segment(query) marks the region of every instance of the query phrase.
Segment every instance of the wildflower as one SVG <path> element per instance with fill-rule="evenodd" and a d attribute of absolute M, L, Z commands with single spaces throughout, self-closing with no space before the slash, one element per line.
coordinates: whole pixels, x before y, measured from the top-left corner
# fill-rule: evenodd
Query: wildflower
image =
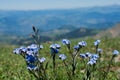
<path fill-rule="evenodd" d="M 97 52 L 101 53 L 102 51 L 103 50 L 99 48 L 98 50 L 97 48 Z"/>
<path fill-rule="evenodd" d="M 98 54 L 92 54 L 91 59 L 96 60 L 98 60 L 99 56 Z"/>
<path fill-rule="evenodd" d="M 38 48 L 43 49 L 43 45 L 39 45 L 41 46 Z"/>
<path fill-rule="evenodd" d="M 118 50 L 114 50 L 113 52 L 113 56 L 114 54 L 115 56 L 119 54 L 119 51 Z"/>
<path fill-rule="evenodd" d="M 41 58 L 39 58 L 39 62 L 42 63 L 47 59 L 43 57 Z"/>
<path fill-rule="evenodd" d="M 82 41 L 77 44 L 82 47 L 88 46 L 86 45 L 88 44 L 84 41 Z"/>
<path fill-rule="evenodd" d="M 51 44 L 53 45 L 50 45 L 50 48 L 56 49 L 56 48 L 55 44 Z"/>
<path fill-rule="evenodd" d="M 38 45 L 34 44 L 31 44 L 31 45 L 27 47 L 29 49 L 35 52 L 39 51 L 38 50 Z"/>
<path fill-rule="evenodd" d="M 74 45 L 74 49 L 78 51 L 80 48 L 79 44 L 78 46 L 77 44 L 75 47 Z"/>
<path fill-rule="evenodd" d="M 22 53 L 21 52 L 19 48 L 17 48 L 13 50 L 13 53 L 18 54 Z"/>
<path fill-rule="evenodd" d="M 94 43 L 95 46 L 98 46 L 100 44 L 100 40 L 96 40 Z"/>
<path fill-rule="evenodd" d="M 32 64 L 29 64 L 27 67 L 28 70 L 36 70 L 37 68 L 38 67 Z"/>
<path fill-rule="evenodd" d="M 34 63 L 37 59 L 37 58 L 31 55 L 26 55 L 26 57 L 25 58 L 28 63 Z"/>
<path fill-rule="evenodd" d="M 62 61 L 66 59 L 66 55 L 64 54 L 60 54 L 59 57 L 59 59 L 63 60 Z"/>
<path fill-rule="evenodd" d="M 32 45 L 28 46 L 28 48 L 32 48 L 33 49 L 38 48 L 38 45 L 34 44 L 30 44 Z"/>
<path fill-rule="evenodd" d="M 33 50 L 28 49 L 26 53 L 28 55 L 30 55 L 34 56 L 33 52 L 34 54 Z"/>
<path fill-rule="evenodd" d="M 81 59 L 82 58 L 86 58 L 86 55 L 84 54 L 80 54 Z"/>
<path fill-rule="evenodd" d="M 58 50 L 59 49 L 62 47 L 58 44 L 54 44 Z"/>
<path fill-rule="evenodd" d="M 62 42 L 64 45 L 69 45 L 70 43 L 71 42 L 67 39 L 63 39 Z"/>
<path fill-rule="evenodd" d="M 27 50 L 27 48 L 23 46 L 22 46 L 19 48 L 22 54 L 22 51 L 24 54 Z"/>
<path fill-rule="evenodd" d="M 56 44 L 54 44 L 50 45 L 51 54 L 52 53 L 58 53 L 59 51 L 60 45 Z"/>
<path fill-rule="evenodd" d="M 89 52 L 85 53 L 86 57 L 91 57 L 93 55 Z"/>
<path fill-rule="evenodd" d="M 90 62 L 89 60 L 87 64 L 90 65 L 96 64 L 96 60 L 91 59 Z"/>

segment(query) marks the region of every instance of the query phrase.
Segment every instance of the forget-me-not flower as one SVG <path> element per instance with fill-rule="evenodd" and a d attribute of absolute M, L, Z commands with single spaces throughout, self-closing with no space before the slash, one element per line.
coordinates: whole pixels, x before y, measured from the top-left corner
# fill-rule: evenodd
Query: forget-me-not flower
<path fill-rule="evenodd" d="M 88 44 L 84 41 L 82 41 L 77 44 L 82 47 L 88 46 L 86 45 Z"/>
<path fill-rule="evenodd" d="M 118 55 L 119 53 L 119 51 L 118 50 L 114 50 L 113 53 L 113 55 Z"/>
<path fill-rule="evenodd" d="M 67 39 L 63 39 L 62 42 L 64 45 L 69 45 L 70 43 L 71 42 Z"/>
<path fill-rule="evenodd" d="M 100 44 L 100 40 L 96 40 L 94 43 L 95 46 L 98 46 Z"/>
<path fill-rule="evenodd" d="M 39 58 L 39 62 L 42 63 L 47 59 L 43 57 L 41 58 Z"/>
<path fill-rule="evenodd" d="M 66 55 L 64 54 L 60 54 L 59 57 L 59 59 L 63 60 L 62 61 L 66 59 Z"/>
<path fill-rule="evenodd" d="M 81 59 L 82 58 L 86 58 L 86 55 L 84 54 L 80 54 Z"/>
<path fill-rule="evenodd" d="M 90 52 L 88 52 L 84 54 L 87 55 L 85 56 L 90 58 L 92 55 Z"/>

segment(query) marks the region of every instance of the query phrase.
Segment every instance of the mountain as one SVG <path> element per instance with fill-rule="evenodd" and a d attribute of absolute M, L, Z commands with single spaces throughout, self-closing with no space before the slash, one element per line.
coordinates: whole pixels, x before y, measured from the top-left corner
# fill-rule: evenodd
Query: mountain
<path fill-rule="evenodd" d="M 95 36 L 95 38 L 107 37 L 112 38 L 116 37 L 120 37 L 120 24 L 117 24 L 111 28 L 107 30 L 102 31 Z"/>
<path fill-rule="evenodd" d="M 15 36 L 17 35 L 21 36 L 22 35 L 27 35 L 32 32 L 32 30 L 31 28 L 33 25 L 40 29 L 40 33 L 44 36 L 44 35 L 48 35 L 50 33 L 58 34 L 58 36 L 60 32 L 65 32 L 64 34 L 81 27 L 89 28 L 102 29 L 106 29 L 113 26 L 114 25 L 120 22 L 120 6 L 118 5 L 115 5 L 111 6 L 98 7 L 86 8 L 82 8 L 72 9 L 54 10 L 40 10 L 22 11 L 8 10 L 10 11 L 4 10 L 0 10 L 0 32 L 4 34 L 15 35 Z M 66 27 L 66 29 L 63 28 Z M 72 29 L 71 27 L 72 25 Z"/>
<path fill-rule="evenodd" d="M 95 29 L 85 28 L 79 28 L 77 29 L 76 29 L 65 34 L 60 35 L 56 37 L 57 39 L 60 38 L 78 38 L 82 37 L 93 36 L 97 34 L 97 33 L 101 31 L 99 29 Z"/>

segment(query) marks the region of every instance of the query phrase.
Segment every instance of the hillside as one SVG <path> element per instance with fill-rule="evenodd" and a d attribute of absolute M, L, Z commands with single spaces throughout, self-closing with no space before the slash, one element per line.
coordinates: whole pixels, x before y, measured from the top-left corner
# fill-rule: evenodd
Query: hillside
<path fill-rule="evenodd" d="M 96 38 L 105 37 L 115 38 L 116 37 L 120 37 L 120 24 L 118 24 L 109 29 L 104 31 L 102 31 L 95 36 Z"/>

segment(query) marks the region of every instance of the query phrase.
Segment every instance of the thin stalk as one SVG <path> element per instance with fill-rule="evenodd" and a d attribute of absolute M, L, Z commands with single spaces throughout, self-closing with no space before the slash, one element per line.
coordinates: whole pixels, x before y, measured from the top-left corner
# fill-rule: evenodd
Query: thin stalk
<path fill-rule="evenodd" d="M 72 61 L 73 59 L 72 64 L 72 75 L 75 75 L 76 65 L 76 58 L 78 54 L 79 51 L 76 51 L 75 57 L 74 55 L 73 57 Z"/>
<path fill-rule="evenodd" d="M 72 80 L 70 73 L 69 68 L 65 61 L 63 59 L 63 62 L 66 67 L 67 74 L 69 78 L 69 80 Z"/>
<path fill-rule="evenodd" d="M 112 57 L 107 68 L 107 71 L 105 72 L 103 80 L 105 80 L 109 72 L 112 61 L 114 58 L 114 56 L 112 56 Z"/>

